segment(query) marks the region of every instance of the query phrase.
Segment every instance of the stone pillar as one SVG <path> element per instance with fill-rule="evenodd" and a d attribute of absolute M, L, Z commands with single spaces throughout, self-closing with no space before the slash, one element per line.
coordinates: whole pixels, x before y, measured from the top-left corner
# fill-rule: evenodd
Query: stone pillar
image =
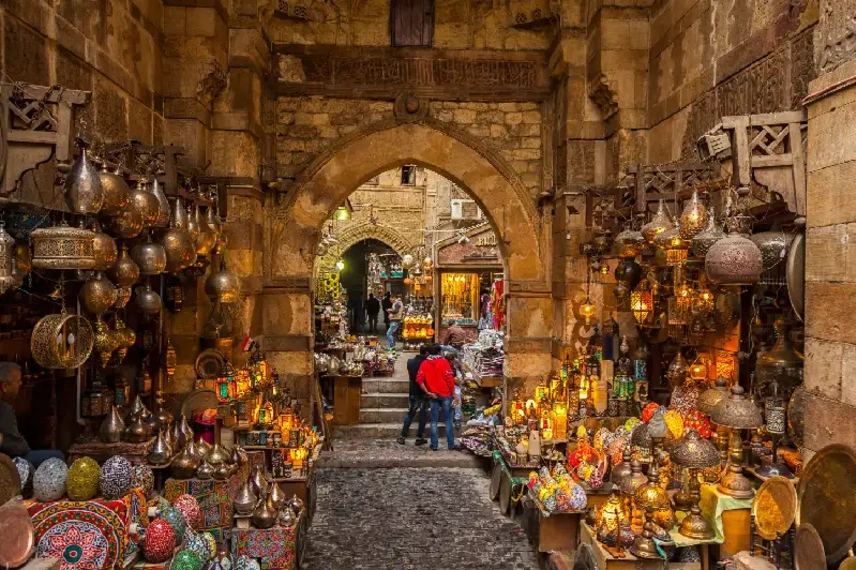
<path fill-rule="evenodd" d="M 553 312 L 552 299 L 548 291 L 531 291 L 518 286 L 514 281 L 507 281 L 508 292 L 506 298 L 506 336 L 504 344 L 507 352 L 505 372 L 509 389 L 520 387 L 525 395 L 531 395 L 542 377 L 547 378 L 551 372 L 551 345 L 553 325 Z"/>
<path fill-rule="evenodd" d="M 852 445 L 856 438 L 856 381 L 852 378 L 856 372 L 856 327 L 851 316 L 856 302 L 856 248 L 850 245 L 851 238 L 856 237 L 856 206 L 853 202 L 853 181 L 856 177 L 856 147 L 853 143 L 853 134 L 856 127 L 856 58 L 811 82 L 806 101 L 809 119 L 808 138 L 808 193 L 807 197 L 805 355 L 804 381 L 807 392 L 805 415 L 805 446 L 810 454 L 833 442 Z M 855 9 L 854 2 L 844 2 Z"/>

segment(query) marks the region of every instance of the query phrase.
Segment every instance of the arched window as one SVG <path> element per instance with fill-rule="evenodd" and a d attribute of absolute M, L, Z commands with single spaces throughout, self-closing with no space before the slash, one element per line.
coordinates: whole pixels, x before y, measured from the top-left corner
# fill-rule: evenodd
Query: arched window
<path fill-rule="evenodd" d="M 433 39 L 434 7 L 433 0 L 391 0 L 391 31 L 392 47 L 431 47 Z"/>

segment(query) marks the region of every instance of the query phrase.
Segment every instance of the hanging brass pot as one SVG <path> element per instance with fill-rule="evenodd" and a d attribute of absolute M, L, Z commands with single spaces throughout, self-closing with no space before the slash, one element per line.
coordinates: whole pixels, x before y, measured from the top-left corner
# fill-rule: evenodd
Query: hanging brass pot
<path fill-rule="evenodd" d="M 157 275 L 163 273 L 167 264 L 167 257 L 164 248 L 158 243 L 152 243 L 149 237 L 148 241 L 135 245 L 132 249 L 130 255 L 139 268 L 141 275 Z"/>
<path fill-rule="evenodd" d="M 78 215 L 95 214 L 101 210 L 104 198 L 104 194 L 99 171 L 89 159 L 87 151 L 83 146 L 79 155 L 72 166 L 65 179 L 64 188 L 66 202 L 71 212 Z"/>
<path fill-rule="evenodd" d="M 127 246 L 123 245 L 122 250 L 114 264 L 107 271 L 107 276 L 119 287 L 129 287 L 136 283 L 140 276 L 140 271 L 139 267 L 129 254 Z"/>
<path fill-rule="evenodd" d="M 108 216 L 117 216 L 123 211 L 130 201 L 130 189 L 127 183 L 121 175 L 115 172 L 110 172 L 105 163 L 99 174 L 103 191 L 103 201 L 101 209 L 101 214 Z"/>
<path fill-rule="evenodd" d="M 158 210 L 157 217 L 154 224 L 154 227 L 165 228 L 169 225 L 170 217 L 170 210 L 169 203 L 161 185 L 157 177 L 154 177 L 151 188 L 151 193 L 154 195 L 158 202 Z"/>
<path fill-rule="evenodd" d="M 241 295 L 241 283 L 239 277 L 232 272 L 226 269 L 225 263 L 221 263 L 221 267 L 219 271 L 212 273 L 206 280 L 204 288 L 206 294 L 214 300 L 224 304 L 229 304 L 239 302 Z"/>
<path fill-rule="evenodd" d="M 141 286 L 136 289 L 135 305 L 140 312 L 146 316 L 153 316 L 159 314 L 162 308 L 162 301 L 159 295 L 151 289 L 150 284 L 146 283 L 146 286 Z"/>
<path fill-rule="evenodd" d="M 117 301 L 117 293 L 116 289 L 110 281 L 103 277 L 100 272 L 96 272 L 93 278 L 86 282 L 81 288 L 78 297 L 84 309 L 88 312 L 98 317 L 104 314 Z"/>
<path fill-rule="evenodd" d="M 199 226 L 199 216 L 198 207 L 193 203 L 187 205 L 186 216 L 187 222 L 184 227 L 194 244 L 195 245 L 199 236 L 200 229 Z"/>
<path fill-rule="evenodd" d="M 94 235 L 93 244 L 93 248 L 95 260 L 95 269 L 99 271 L 105 271 L 111 267 L 116 263 L 118 256 L 118 251 L 115 239 L 100 231 L 96 224 L 93 228 Z"/>
<path fill-rule="evenodd" d="M 112 406 L 110 413 L 106 416 L 101 425 L 99 431 L 99 439 L 104 443 L 117 443 L 121 441 L 125 429 L 125 425 L 116 406 Z"/>
<path fill-rule="evenodd" d="M 163 247 L 166 257 L 166 271 L 172 274 L 176 274 L 193 264 L 196 260 L 196 249 L 193 239 L 186 230 L 188 224 L 187 219 L 183 214 L 183 210 L 180 198 L 175 200 L 173 216 L 169 229 L 162 233 L 159 240 Z"/>
<path fill-rule="evenodd" d="M 136 237 L 142 232 L 144 225 L 144 221 L 143 216 L 136 202 L 131 200 L 130 195 L 127 204 L 121 209 L 119 213 L 113 216 L 102 216 L 101 219 L 106 229 L 112 234 L 120 238 L 127 239 L 131 239 Z"/>
<path fill-rule="evenodd" d="M 33 267 L 41 269 L 73 269 L 91 270 L 95 268 L 96 264 L 94 249 L 94 232 L 83 228 L 71 228 L 63 220 L 59 225 L 47 228 L 38 228 L 32 231 L 30 238 L 33 245 L 33 252 L 32 263 Z"/>
<path fill-rule="evenodd" d="M 158 217 L 160 207 L 156 196 L 147 190 L 144 179 L 140 179 L 130 193 L 130 201 L 136 208 L 139 212 L 142 218 L 142 223 L 144 228 L 149 228 L 153 227 Z"/>

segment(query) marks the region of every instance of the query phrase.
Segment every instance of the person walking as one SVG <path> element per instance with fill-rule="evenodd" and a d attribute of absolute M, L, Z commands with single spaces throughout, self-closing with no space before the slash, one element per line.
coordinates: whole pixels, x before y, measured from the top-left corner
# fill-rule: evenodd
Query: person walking
<path fill-rule="evenodd" d="M 373 293 L 370 293 L 365 305 L 369 328 L 369 332 L 376 333 L 378 317 L 380 310 L 380 303 Z"/>
<path fill-rule="evenodd" d="M 400 298 L 394 297 L 396 298 L 392 298 L 392 307 L 386 311 L 389 317 L 389 326 L 386 334 L 389 345 L 389 349 L 395 349 L 395 337 L 396 333 L 400 327 L 403 317 L 403 304 Z"/>
<path fill-rule="evenodd" d="M 426 390 L 415 381 L 421 365 L 428 357 L 428 345 L 424 344 L 420 346 L 418 355 L 406 362 L 409 378 L 409 408 L 403 423 L 401 435 L 397 438 L 397 442 L 402 445 L 406 443 L 410 427 L 418 411 L 419 421 L 415 446 L 423 445 L 428 442 L 424 437 L 429 401 Z"/>
<path fill-rule="evenodd" d="M 384 316 L 384 320 L 385 328 L 389 328 L 389 309 L 391 309 L 392 305 L 391 293 L 388 290 L 383 297 L 381 301 L 381 306 L 383 310 Z"/>
<path fill-rule="evenodd" d="M 434 452 L 438 450 L 438 424 L 440 408 L 442 407 L 444 416 L 448 449 L 453 450 L 459 449 L 455 444 L 452 404 L 455 384 L 452 369 L 447 359 L 440 355 L 441 348 L 437 344 L 433 344 L 428 348 L 429 355 L 418 371 L 416 381 L 427 393 L 431 400 L 430 447 Z"/>

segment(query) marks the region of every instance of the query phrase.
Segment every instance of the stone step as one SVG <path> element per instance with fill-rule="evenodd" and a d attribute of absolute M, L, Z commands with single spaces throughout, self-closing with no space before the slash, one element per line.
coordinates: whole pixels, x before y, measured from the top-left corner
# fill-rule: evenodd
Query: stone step
<path fill-rule="evenodd" d="M 360 408 L 360 424 L 375 423 L 387 423 L 402 422 L 408 410 L 406 407 L 402 408 Z"/>
<path fill-rule="evenodd" d="M 334 434 L 334 449 L 336 439 L 362 439 L 366 438 L 373 439 L 393 439 L 399 436 L 401 432 L 403 419 L 403 413 L 397 422 L 391 423 L 369 423 L 349 425 L 343 425 L 333 426 Z M 409 438 L 415 438 L 418 426 L 418 421 L 414 421 L 410 429 Z M 438 423 L 438 437 L 445 438 L 445 427 L 442 421 Z M 426 424 L 426 438 L 429 438 L 429 426 Z"/>
<path fill-rule="evenodd" d="M 361 395 L 361 408 L 407 408 L 409 405 L 409 395 L 406 393 L 372 393 Z"/>
<path fill-rule="evenodd" d="M 362 381 L 362 389 L 364 394 L 390 394 L 394 393 L 399 394 L 409 394 L 409 380 L 406 378 L 402 379 L 398 378 L 364 378 Z"/>

